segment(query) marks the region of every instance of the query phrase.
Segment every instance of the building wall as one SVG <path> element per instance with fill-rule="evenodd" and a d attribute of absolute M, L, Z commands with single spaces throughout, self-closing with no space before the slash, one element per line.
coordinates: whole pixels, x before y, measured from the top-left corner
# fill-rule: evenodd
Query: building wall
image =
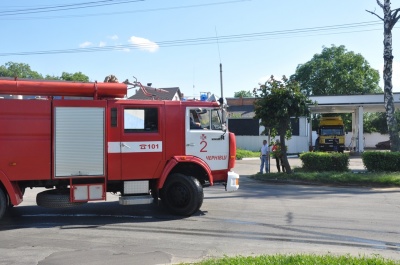
<path fill-rule="evenodd" d="M 381 135 L 383 134 L 377 133 L 364 133 L 364 146 L 367 148 L 375 148 L 375 145 L 379 142 L 385 141 L 389 140 L 389 135 L 387 134 Z M 350 143 L 345 146 L 350 145 L 352 134 L 348 133 L 351 135 L 346 135 L 346 143 Z"/>
<path fill-rule="evenodd" d="M 289 140 L 285 141 L 288 148 L 288 153 L 298 153 L 305 152 L 309 150 L 309 138 L 308 123 L 306 117 L 299 117 L 299 136 L 294 136 Z M 254 151 L 259 151 L 261 147 L 262 142 L 265 138 L 269 144 L 272 140 L 279 139 L 279 137 L 275 137 L 274 139 L 270 139 L 268 135 L 250 136 L 242 136 L 236 135 L 237 148 L 249 150 Z M 260 126 L 260 132 L 264 131 L 264 127 Z"/>
<path fill-rule="evenodd" d="M 267 139 L 268 143 L 270 143 L 272 139 L 271 139 L 267 136 L 264 135 L 260 136 L 236 136 L 236 138 L 237 148 L 254 151 L 260 151 L 260 149 L 262 145 L 262 141 Z M 309 150 L 308 143 L 308 136 L 295 136 L 290 139 L 291 140 L 286 140 L 286 144 L 288 148 L 288 153 L 300 153 L 305 152 Z M 274 138 L 278 140 L 278 137 Z"/>

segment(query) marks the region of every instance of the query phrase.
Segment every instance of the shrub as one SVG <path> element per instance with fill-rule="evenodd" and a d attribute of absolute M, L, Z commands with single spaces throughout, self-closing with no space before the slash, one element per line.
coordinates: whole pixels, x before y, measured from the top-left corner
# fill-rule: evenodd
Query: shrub
<path fill-rule="evenodd" d="M 361 156 L 365 167 L 366 167 L 368 171 L 380 171 L 399 172 L 400 170 L 400 152 L 364 152 Z"/>
<path fill-rule="evenodd" d="M 300 158 L 303 164 L 303 169 L 306 171 L 319 171 L 317 172 L 326 171 L 348 171 L 349 162 L 349 158 L 348 154 L 340 153 L 315 152 L 314 152 L 308 152 L 300 154 Z"/>

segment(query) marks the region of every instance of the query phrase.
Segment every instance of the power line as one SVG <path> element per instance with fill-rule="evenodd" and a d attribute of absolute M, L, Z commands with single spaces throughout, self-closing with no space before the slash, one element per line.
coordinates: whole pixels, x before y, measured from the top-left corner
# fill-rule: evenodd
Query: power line
<path fill-rule="evenodd" d="M 55 12 L 68 10 L 81 9 L 104 6 L 112 5 L 116 5 L 129 3 L 136 2 L 142 2 L 146 0 L 103 0 L 101 1 L 96 1 L 88 2 L 73 4 L 68 4 L 52 6 L 47 6 L 34 8 L 22 9 L 4 11 L 0 11 L 0 16 L 10 16 L 30 14 L 40 13 Z"/>
<path fill-rule="evenodd" d="M 90 17 L 105 16 L 126 14 L 165 11 L 182 9 L 191 8 L 195 8 L 208 6 L 221 5 L 231 4 L 241 2 L 247 2 L 253 0 L 234 0 L 218 2 L 198 4 L 194 5 L 176 6 L 160 8 L 154 8 L 137 10 L 123 11 L 113 12 L 99 13 L 87 14 L 75 15 L 53 16 L 29 17 L 9 17 L 12 16 L 17 16 L 23 14 L 30 14 L 51 12 L 62 11 L 72 9 L 77 9 L 109 5 L 113 5 L 122 4 L 133 2 L 146 1 L 144 0 L 120 0 L 115 3 L 108 3 L 100 4 L 97 2 L 103 2 L 116 1 L 114 0 L 110 0 L 106 1 L 96 1 L 96 5 L 92 4 L 87 6 L 74 6 L 77 5 L 85 5 L 85 3 L 79 4 L 71 5 L 72 7 L 65 6 L 55 7 L 47 7 L 26 9 L 20 10 L 6 11 L 0 12 L 0 15 L 7 16 L 0 18 L 0 20 L 26 20 L 49 19 L 69 18 L 86 17 Z"/>
<path fill-rule="evenodd" d="M 339 34 L 345 34 L 370 31 L 380 30 L 380 28 L 369 28 L 373 26 L 381 25 L 381 21 L 371 21 L 369 22 L 364 22 L 326 26 L 294 29 L 275 31 L 241 34 L 212 37 L 186 39 L 165 41 L 155 42 L 160 47 L 167 47 L 188 46 L 203 45 L 219 43 L 230 43 L 256 41 L 271 39 L 285 38 L 304 37 Z M 52 50 L 0 53 L 0 57 L 11 56 L 44 55 L 45 54 L 66 54 L 81 53 L 96 52 L 115 51 L 127 49 L 142 49 L 154 47 L 154 44 L 140 45 L 128 44 L 126 45 L 120 45 L 97 47 Z"/>

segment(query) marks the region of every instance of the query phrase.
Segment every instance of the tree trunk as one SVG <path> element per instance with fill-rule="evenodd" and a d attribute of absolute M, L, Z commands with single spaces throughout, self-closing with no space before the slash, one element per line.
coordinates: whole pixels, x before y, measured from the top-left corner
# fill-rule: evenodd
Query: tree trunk
<path fill-rule="evenodd" d="M 286 173 L 288 174 L 292 173 L 292 171 L 289 163 L 287 157 L 287 152 L 286 148 L 285 137 L 287 129 L 287 125 L 283 122 L 281 122 L 280 127 L 278 132 L 280 136 L 281 149 L 282 155 L 282 164 L 285 168 Z"/>
<path fill-rule="evenodd" d="M 384 15 L 384 68 L 383 72 L 384 86 L 384 101 L 386 112 L 386 116 L 389 134 L 390 137 L 391 151 L 400 151 L 400 141 L 398 132 L 397 127 L 397 121 L 395 117 L 395 110 L 392 89 L 392 74 L 393 70 L 392 67 L 393 63 L 392 46 L 392 29 L 395 23 L 395 17 L 392 17 L 390 5 L 390 0 L 385 0 L 383 7 Z"/>

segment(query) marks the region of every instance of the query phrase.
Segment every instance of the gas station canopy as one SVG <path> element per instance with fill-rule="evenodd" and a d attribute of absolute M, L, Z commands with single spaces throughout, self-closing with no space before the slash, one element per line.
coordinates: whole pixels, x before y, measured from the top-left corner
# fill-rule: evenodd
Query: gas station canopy
<path fill-rule="evenodd" d="M 316 113 L 320 114 L 327 113 L 352 113 L 352 131 L 355 145 L 354 150 L 358 152 L 364 152 L 363 133 L 363 112 L 385 112 L 384 97 L 384 93 L 379 94 L 357 95 L 320 96 L 312 96 L 309 98 L 317 104 L 309 106 L 311 113 Z M 396 109 L 400 109 L 400 93 L 393 93 L 394 105 Z"/>
<path fill-rule="evenodd" d="M 312 113 L 353 113 L 358 107 L 362 106 L 365 112 L 385 112 L 384 101 L 384 95 L 382 92 L 381 94 L 359 95 L 349 95 L 327 96 L 311 96 L 310 99 L 317 102 L 317 105 L 311 105 L 310 108 Z M 400 93 L 393 93 L 394 104 L 396 109 L 400 108 Z"/>

